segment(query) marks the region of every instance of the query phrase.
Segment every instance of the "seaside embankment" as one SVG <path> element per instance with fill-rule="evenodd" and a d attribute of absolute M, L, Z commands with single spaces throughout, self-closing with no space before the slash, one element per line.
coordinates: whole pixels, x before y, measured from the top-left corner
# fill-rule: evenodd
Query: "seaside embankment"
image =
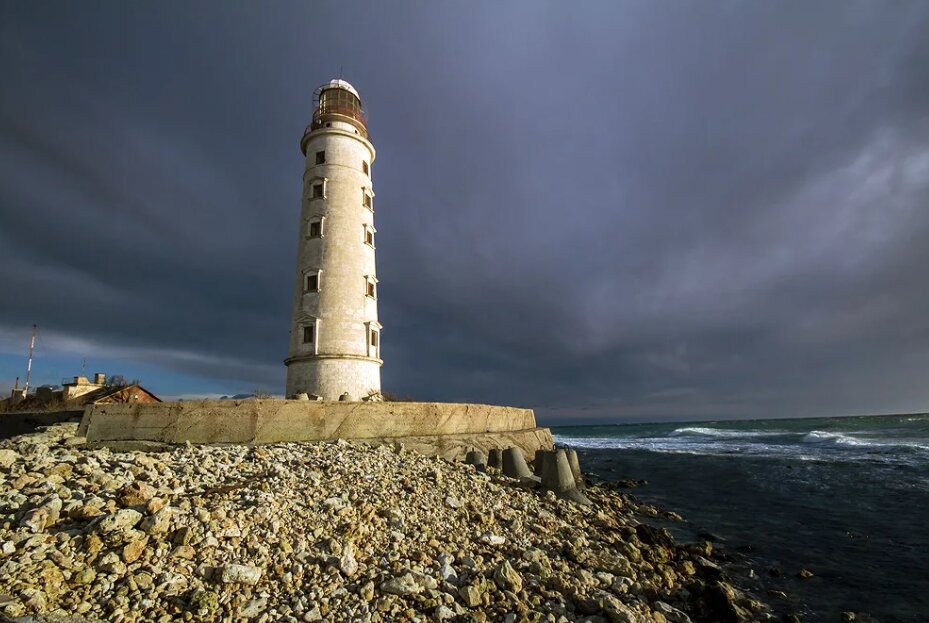
<path fill-rule="evenodd" d="M 649 517 L 673 515 L 610 487 L 594 485 L 584 491 L 593 504 L 586 507 L 537 490 L 534 483 L 476 471 L 472 466 L 425 456 L 398 446 L 335 442 L 180 447 L 164 452 L 120 452 L 85 446 L 74 425 L 66 424 L 0 442 L 0 614 L 25 621 L 519 621 L 641 623 L 773 620 L 768 607 L 740 591 L 721 565 L 711 543 L 675 544 L 667 531 L 649 525 Z"/>

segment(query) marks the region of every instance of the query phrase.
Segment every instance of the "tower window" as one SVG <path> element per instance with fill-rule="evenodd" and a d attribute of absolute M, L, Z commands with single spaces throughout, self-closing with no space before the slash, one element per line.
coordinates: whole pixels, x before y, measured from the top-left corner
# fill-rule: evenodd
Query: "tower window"
<path fill-rule="evenodd" d="M 326 162 L 325 151 L 317 151 L 315 154 L 315 164 L 318 165 L 323 164 Z"/>
<path fill-rule="evenodd" d="M 325 232 L 325 227 L 324 225 L 326 217 L 320 214 L 312 215 L 307 222 L 306 229 L 306 238 L 322 238 Z"/>
<path fill-rule="evenodd" d="M 324 185 L 321 183 L 317 183 L 312 185 L 312 198 L 316 199 L 324 197 Z"/>
<path fill-rule="evenodd" d="M 303 344 L 310 344 L 314 342 L 314 325 L 307 325 L 303 327 Z"/>
<path fill-rule="evenodd" d="M 372 196 L 366 192 L 365 192 L 363 196 L 363 206 L 367 208 L 372 209 Z"/>
<path fill-rule="evenodd" d="M 382 327 L 377 321 L 370 321 L 366 323 L 366 342 L 367 356 L 375 358 L 380 358 L 380 345 L 379 334 Z"/>
<path fill-rule="evenodd" d="M 370 245 L 368 246 L 374 247 L 375 236 L 375 232 L 372 228 L 365 224 L 364 229 L 364 240 L 365 244 Z"/>
<path fill-rule="evenodd" d="M 305 275 L 305 292 L 314 292 L 319 291 L 319 274 L 317 273 Z"/>
<path fill-rule="evenodd" d="M 376 299 L 376 287 L 377 279 L 372 275 L 367 275 L 364 277 L 365 281 L 365 295 L 373 299 Z"/>
<path fill-rule="evenodd" d="M 370 171 L 369 164 L 367 161 L 363 161 L 362 164 L 362 170 L 365 175 L 368 176 L 370 175 Z"/>

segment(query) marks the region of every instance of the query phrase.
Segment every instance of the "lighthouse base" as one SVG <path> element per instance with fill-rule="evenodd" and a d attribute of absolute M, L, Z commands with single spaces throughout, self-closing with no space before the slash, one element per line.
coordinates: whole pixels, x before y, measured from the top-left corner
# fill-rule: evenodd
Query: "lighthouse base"
<path fill-rule="evenodd" d="M 325 400 L 338 401 L 343 394 L 348 394 L 348 399 L 356 401 L 380 392 L 380 372 L 381 360 L 372 358 L 361 357 L 312 355 L 314 356 L 294 357 L 285 361 L 287 369 L 286 396 L 291 397 L 302 393 L 318 396 Z"/>

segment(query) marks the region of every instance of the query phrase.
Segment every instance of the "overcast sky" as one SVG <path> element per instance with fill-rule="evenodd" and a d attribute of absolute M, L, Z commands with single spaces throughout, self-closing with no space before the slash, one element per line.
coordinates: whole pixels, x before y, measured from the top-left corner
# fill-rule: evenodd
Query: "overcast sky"
<path fill-rule="evenodd" d="M 421 399 L 502 403 L 536 407 L 542 422 L 826 415 L 928 410 L 929 394 L 929 2 L 506 2 L 239 3 L 3 2 L 0 11 L 0 390 L 24 374 L 31 324 L 40 325 L 32 384 L 56 383 L 82 369 L 135 376 L 159 396 L 283 392 L 303 166 L 298 140 L 310 119 L 313 89 L 340 74 L 362 93 L 377 154 L 374 166 L 384 389 Z"/>

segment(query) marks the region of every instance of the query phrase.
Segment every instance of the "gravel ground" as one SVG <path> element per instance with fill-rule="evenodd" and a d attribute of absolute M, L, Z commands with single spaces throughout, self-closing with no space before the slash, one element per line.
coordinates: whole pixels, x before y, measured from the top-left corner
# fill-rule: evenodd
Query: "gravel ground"
<path fill-rule="evenodd" d="M 593 505 L 581 506 L 537 489 L 537 485 L 393 447 L 337 442 L 279 444 L 263 446 L 186 446 L 167 452 L 115 452 L 87 447 L 70 424 L 0 442 L 0 614 L 18 621 L 558 621 L 627 623 L 773 620 L 768 607 L 737 589 L 709 543 L 677 545 L 667 531 L 649 526 L 648 517 L 675 517 L 605 485 L 586 488 Z"/>

